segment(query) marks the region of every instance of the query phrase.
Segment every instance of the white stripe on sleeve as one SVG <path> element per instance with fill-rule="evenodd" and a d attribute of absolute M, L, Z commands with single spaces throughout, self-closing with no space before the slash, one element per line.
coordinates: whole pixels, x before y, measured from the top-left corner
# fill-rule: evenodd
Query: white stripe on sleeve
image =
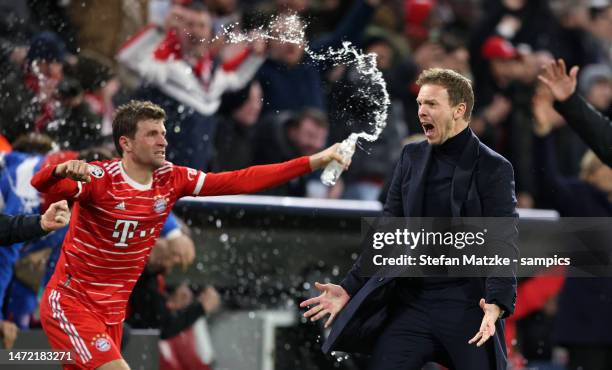
<path fill-rule="evenodd" d="M 199 194 L 204 184 L 206 174 L 201 171 L 200 172 L 197 181 L 194 191 L 193 195 L 196 196 Z"/>

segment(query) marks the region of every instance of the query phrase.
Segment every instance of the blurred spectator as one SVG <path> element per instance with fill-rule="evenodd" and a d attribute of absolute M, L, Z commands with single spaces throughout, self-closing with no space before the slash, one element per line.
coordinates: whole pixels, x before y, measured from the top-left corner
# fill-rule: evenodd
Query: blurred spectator
<path fill-rule="evenodd" d="M 475 89 L 476 101 L 480 103 L 471 125 L 477 135 L 487 144 L 510 160 L 515 170 L 516 188 L 519 208 L 532 208 L 534 203 L 533 198 L 534 187 L 532 171 L 531 138 L 531 98 L 537 77 L 537 68 L 532 67 L 537 64 L 540 57 L 525 49 L 522 53 L 507 40 L 499 36 L 490 36 L 485 41 L 480 51 L 481 56 L 485 62 L 486 69 L 482 71 L 474 71 L 476 79 L 481 85 Z M 545 59 L 546 53 L 540 56 Z"/>
<path fill-rule="evenodd" d="M 484 62 L 484 69 L 480 70 L 474 70 L 476 101 L 479 101 L 479 108 L 476 116 L 474 120 L 475 127 L 473 128 L 478 135 L 486 135 L 485 130 L 489 129 L 498 125 L 506 119 L 512 108 L 512 103 L 508 98 L 502 95 L 502 90 L 508 88 L 511 83 L 517 79 L 519 67 L 519 54 L 515 47 L 508 41 L 499 36 L 491 36 L 483 44 L 479 54 Z"/>
<path fill-rule="evenodd" d="M 404 6 L 405 35 L 411 46 L 415 50 L 428 40 L 430 22 L 432 11 L 436 5 L 436 1 L 426 0 L 422 1 L 416 0 L 405 0 Z"/>
<path fill-rule="evenodd" d="M 34 130 L 39 131 L 43 130 L 46 124 L 55 118 L 56 111 L 60 104 L 57 97 L 58 86 L 63 77 L 63 62 L 66 55 L 65 45 L 57 35 L 50 32 L 44 32 L 33 37 L 27 56 L 27 61 L 23 71 L 20 66 L 11 68 L 0 82 L 0 124 L 2 133 L 9 141 L 13 141 L 20 135 Z"/>
<path fill-rule="evenodd" d="M 608 0 L 590 0 L 590 6 L 589 10 L 590 16 L 590 20 L 588 24 L 588 28 L 591 34 L 595 39 L 594 41 L 599 55 L 598 60 L 601 63 L 612 63 L 612 3 Z"/>
<path fill-rule="evenodd" d="M 205 0 L 206 5 L 214 16 L 213 19 L 213 29 L 215 34 L 219 34 L 223 27 L 239 22 L 241 19 L 241 15 L 238 6 L 239 0 Z"/>
<path fill-rule="evenodd" d="M 533 50 L 547 50 L 557 57 L 571 59 L 573 64 L 585 65 L 596 62 L 597 58 L 596 46 L 591 42 L 587 31 L 589 18 L 588 11 L 588 0 L 490 0 L 486 11 L 472 34 L 471 50 L 476 51 L 481 47 L 485 39 L 492 35 L 498 35 L 510 41 L 516 45 L 526 44 Z M 478 59 L 474 59 L 472 68 L 475 73 L 481 66 Z M 471 54 L 476 57 L 476 52 Z"/>
<path fill-rule="evenodd" d="M 82 150 L 101 144 L 101 131 L 102 125 L 101 118 L 92 112 L 90 106 L 85 100 L 85 96 L 79 81 L 73 78 L 64 78 L 58 86 L 58 100 L 60 104 L 56 110 L 55 115 L 55 119 L 46 124 L 44 128 L 44 132 L 51 136 L 59 145 L 61 149 L 74 150 Z"/>
<path fill-rule="evenodd" d="M 175 336 L 191 326 L 199 318 L 204 315 L 210 315 L 218 310 L 220 306 L 220 296 L 213 287 L 206 287 L 194 301 L 188 287 L 179 288 L 170 296 L 166 295 L 163 276 L 169 273 L 173 267 L 180 263 L 180 257 L 165 239 L 158 239 L 151 253 L 148 263 L 138 281 L 129 301 L 131 312 L 127 321 L 133 328 L 159 328 L 161 332 L 160 339 L 167 339 Z"/>
<path fill-rule="evenodd" d="M 340 48 L 342 41 L 349 41 L 355 44 L 361 39 L 363 31 L 371 19 L 379 0 L 357 0 L 350 12 L 332 34 L 327 37 L 313 41 L 307 45 L 280 41 L 275 39 L 271 40 L 269 57 L 258 72 L 258 78 L 262 83 L 264 94 L 264 114 L 272 112 L 289 111 L 298 112 L 304 108 L 315 108 L 321 110 L 326 110 L 322 80 L 322 76 L 331 66 L 332 61 L 313 61 L 304 51 L 306 46 L 314 53 L 323 54 L 329 48 Z M 270 26 L 274 37 L 299 34 L 300 30 L 304 30 L 304 22 L 298 17 L 281 13 Z"/>
<path fill-rule="evenodd" d="M 578 86 L 580 94 L 584 96 L 586 100 L 605 116 L 612 117 L 612 68 L 608 65 L 600 64 L 586 66 L 579 75 L 579 86 Z"/>
<path fill-rule="evenodd" d="M 515 45 L 528 45 L 531 50 L 546 50 L 556 57 L 572 58 L 573 64 L 584 65 L 595 62 L 594 49 L 587 39 L 585 28 L 588 22 L 588 8 L 585 0 L 557 0 L 553 1 L 541 0 L 530 1 L 520 0 L 487 1 L 487 10 L 473 31 L 470 42 L 470 61 L 474 75 L 476 99 L 478 108 L 489 105 L 498 89 L 504 87 L 503 79 L 516 78 L 516 71 L 510 63 L 506 67 L 493 64 L 492 69 L 497 76 L 495 78 L 488 74 L 487 62 L 502 54 L 512 55 L 517 51 L 511 52 L 510 42 Z M 495 45 L 494 37 L 504 40 L 505 44 Z M 505 70 L 510 76 L 503 76 Z"/>
<path fill-rule="evenodd" d="M 21 66 L 25 60 L 27 54 L 29 41 L 31 37 L 35 33 L 35 25 L 31 23 L 29 10 L 26 2 L 20 1 L 5 1 L 0 1 L 0 13 L 4 15 L 0 20 L 0 50 L 0 65 L 11 64 Z"/>
<path fill-rule="evenodd" d="M 116 52 L 127 39 L 147 24 L 147 3 L 154 3 L 154 0 L 81 0 L 81 1 L 68 1 L 68 11 L 71 21 L 78 33 L 78 45 L 81 50 L 91 50 L 110 60 L 114 60 Z"/>
<path fill-rule="evenodd" d="M 224 94 L 219 111 L 220 115 L 218 128 L 215 137 L 215 155 L 211 169 L 216 172 L 241 169 L 249 166 L 253 163 L 255 126 L 258 122 L 262 107 L 262 93 L 261 84 L 255 80 L 241 90 L 236 92 Z"/>
<path fill-rule="evenodd" d="M 44 32 L 34 38 L 27 55 L 27 63 L 23 68 L 15 66 L 0 83 L 0 124 L 4 135 L 11 141 L 20 135 L 33 131 L 47 133 L 59 143 L 62 148 L 82 149 L 96 144 L 99 138 L 100 121 L 83 101 L 82 91 L 78 81 L 65 77 L 64 62 L 67 56 L 65 46 L 56 34 Z"/>
<path fill-rule="evenodd" d="M 182 5 L 174 5 L 168 20 L 170 27 L 165 34 L 158 28 L 150 26 L 127 42 L 118 54 L 118 60 L 123 64 L 140 75 L 146 83 L 136 94 L 137 98 L 152 101 L 162 106 L 167 114 L 167 138 L 170 143 L 167 154 L 169 160 L 175 163 L 198 169 L 207 169 L 211 155 L 216 124 L 213 114 L 217 111 L 221 100 L 221 96 L 225 91 L 242 89 L 253 76 L 263 61 L 262 54 L 265 48 L 263 40 L 257 40 L 232 58 L 221 63 L 210 43 L 213 35 L 211 14 L 200 1 L 193 1 Z"/>
<path fill-rule="evenodd" d="M 329 123 L 326 115 L 321 111 L 313 108 L 303 110 L 300 114 L 294 115 L 288 112 L 272 116 L 257 126 L 256 137 L 256 145 L 254 157 L 255 164 L 282 162 L 294 157 L 311 155 L 319 151 L 326 145 L 329 132 Z M 301 177 L 293 180 L 282 186 L 266 191 L 266 194 L 289 196 L 307 196 L 307 183 L 310 178 L 316 178 L 315 173 L 308 177 Z"/>
<path fill-rule="evenodd" d="M 589 26 L 589 0 L 556 0 L 550 2 L 550 4 L 553 14 L 558 22 L 552 30 L 550 49 L 557 58 L 562 58 L 570 65 L 577 65 L 581 67 L 594 63 L 601 62 L 600 57 L 601 53 L 597 51 L 597 44 L 592 41 L 588 32 Z"/>
<path fill-rule="evenodd" d="M 510 118 L 513 107 L 512 94 L 513 83 L 518 80 L 518 72 L 520 68 L 519 54 L 515 47 L 507 40 L 500 36 L 489 36 L 478 50 L 471 49 L 470 60 L 474 74 L 475 114 L 470 124 L 476 135 L 484 142 L 507 157 L 507 150 L 499 149 L 500 145 L 506 143 L 505 127 L 509 125 Z"/>
<path fill-rule="evenodd" d="M 286 14 L 298 14 L 307 24 L 305 31 L 308 40 L 312 40 L 327 34 L 333 33 L 337 25 L 340 24 L 354 2 L 353 0 L 325 0 L 321 1 L 303 0 L 285 0 L 263 1 L 252 1 L 242 4 L 245 11 L 243 19 L 248 28 L 254 28 L 277 15 Z"/>
<path fill-rule="evenodd" d="M 26 2 L 30 10 L 31 17 L 30 21 L 38 27 L 39 31 L 49 31 L 58 35 L 66 46 L 68 51 L 72 54 L 76 53 L 78 49 L 76 39 L 76 31 L 68 17 L 67 8 L 70 2 L 63 0 L 31 0 Z"/>
<path fill-rule="evenodd" d="M 88 103 L 90 110 L 101 119 L 101 127 L 100 134 L 103 136 L 109 136 L 112 132 L 112 120 L 115 107 L 113 99 L 119 91 L 121 87 L 119 79 L 114 73 L 111 61 L 93 51 L 84 50 L 79 56 L 77 64 L 75 68 L 75 77 L 80 83 L 84 92 L 84 100 Z"/>
<path fill-rule="evenodd" d="M 158 344 L 160 355 L 160 370 L 209 370 L 213 368 L 214 360 L 214 351 L 206 317 L 200 316 L 191 326 L 185 329 L 178 335 L 165 339 L 160 340 Z M 174 313 L 178 313 L 194 304 L 199 304 L 194 302 L 194 294 L 186 282 L 179 285 L 175 290 L 170 293 L 167 303 L 169 310 Z M 204 292 L 200 294 L 198 300 L 205 302 L 208 309 L 204 308 L 206 312 L 211 312 L 213 306 L 219 303 L 218 295 L 213 287 L 208 287 Z"/>
<path fill-rule="evenodd" d="M 312 40 L 326 34 L 332 33 L 338 24 L 340 24 L 350 9 L 354 2 L 350 0 L 326 0 L 311 4 L 301 13 L 303 18 L 308 21 L 308 26 L 306 30 L 307 39 Z"/>
<path fill-rule="evenodd" d="M 72 52 L 76 52 L 75 37 L 75 32 L 66 16 L 65 7 L 68 2 L 60 0 L 48 0 L 43 1 L 37 0 L 26 1 L 12 0 L 0 0 L 0 14 L 4 14 L 0 21 L 0 65 L 10 61 L 20 67 L 25 60 L 29 43 L 33 36 L 43 31 L 50 31 L 55 33 L 61 38 L 63 43 L 68 44 L 68 49 Z"/>
<path fill-rule="evenodd" d="M 300 13 L 304 12 L 308 8 L 309 0 L 276 0 L 276 7 L 280 12 L 285 13 Z"/>

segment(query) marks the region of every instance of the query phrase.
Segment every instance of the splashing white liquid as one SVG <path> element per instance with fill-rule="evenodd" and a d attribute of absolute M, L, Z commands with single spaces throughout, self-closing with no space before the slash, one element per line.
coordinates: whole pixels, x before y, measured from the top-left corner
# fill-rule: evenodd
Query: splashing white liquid
<path fill-rule="evenodd" d="M 282 17 L 273 17 L 266 28 L 260 27 L 250 34 L 241 33 L 237 24 L 231 24 L 223 28 L 221 35 L 225 36 L 230 43 L 252 42 L 259 39 L 275 40 L 285 43 L 290 43 L 304 46 L 305 53 L 315 61 L 331 62 L 333 66 L 343 65 L 348 66 L 354 66 L 359 76 L 377 88 L 376 94 L 361 88 L 356 94 L 363 97 L 367 97 L 375 107 L 373 114 L 373 121 L 369 125 L 373 128 L 368 132 L 352 133 L 347 140 L 356 144 L 359 138 L 371 142 L 376 141 L 387 124 L 387 114 L 390 101 L 385 82 L 381 73 L 376 64 L 376 55 L 372 53 L 364 54 L 348 41 L 343 42 L 340 49 L 329 48 L 322 53 L 316 53 L 308 47 L 305 37 L 305 25 L 296 14 Z M 341 171 L 335 170 L 333 178 L 329 177 L 323 181 L 327 185 L 334 185 Z M 343 168 L 336 162 L 335 167 Z"/>

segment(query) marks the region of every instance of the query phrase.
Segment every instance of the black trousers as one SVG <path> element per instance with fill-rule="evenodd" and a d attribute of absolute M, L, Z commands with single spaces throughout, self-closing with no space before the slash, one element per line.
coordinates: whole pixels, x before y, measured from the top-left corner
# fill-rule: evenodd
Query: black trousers
<path fill-rule="evenodd" d="M 469 285 L 430 290 L 424 289 L 413 292 L 413 297 L 401 301 L 410 303 L 393 303 L 392 313 L 388 322 L 377 340 L 369 366 L 369 370 L 420 370 L 426 362 L 433 361 L 454 370 L 495 370 L 493 339 L 489 339 L 482 347 L 467 343 L 478 332 L 483 316 L 483 311 L 478 305 L 478 293 L 470 292 Z"/>

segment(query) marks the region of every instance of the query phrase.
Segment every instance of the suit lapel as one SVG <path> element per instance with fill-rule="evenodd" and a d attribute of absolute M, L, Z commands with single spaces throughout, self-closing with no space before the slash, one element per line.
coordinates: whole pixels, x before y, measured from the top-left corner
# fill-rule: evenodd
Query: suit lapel
<path fill-rule="evenodd" d="M 418 151 L 412 159 L 410 169 L 410 180 L 411 184 L 408 188 L 408 192 L 406 198 L 408 209 L 408 213 L 404 217 L 421 217 L 423 209 L 424 185 L 425 182 L 426 172 L 431 155 L 431 145 L 425 144 L 422 150 Z"/>
<path fill-rule="evenodd" d="M 460 217 L 462 204 L 466 200 L 472 178 L 477 162 L 479 141 L 475 135 L 470 131 L 471 137 L 462 153 L 458 164 L 454 171 L 451 183 L 451 210 L 453 217 Z"/>

